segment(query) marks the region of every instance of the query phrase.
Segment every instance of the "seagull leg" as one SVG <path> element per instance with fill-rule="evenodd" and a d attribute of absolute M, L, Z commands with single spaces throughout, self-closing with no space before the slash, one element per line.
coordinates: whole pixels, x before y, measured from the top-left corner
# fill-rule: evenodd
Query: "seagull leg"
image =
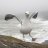
<path fill-rule="evenodd" d="M 29 32 L 29 36 L 32 38 L 31 34 Z"/>
<path fill-rule="evenodd" d="M 23 41 L 25 41 L 24 39 L 25 37 L 23 33 L 23 35 Z"/>
<path fill-rule="evenodd" d="M 32 38 L 31 34 L 29 32 L 29 36 Z"/>
<path fill-rule="evenodd" d="M 24 35 L 23 33 L 23 38 L 25 38 Z"/>

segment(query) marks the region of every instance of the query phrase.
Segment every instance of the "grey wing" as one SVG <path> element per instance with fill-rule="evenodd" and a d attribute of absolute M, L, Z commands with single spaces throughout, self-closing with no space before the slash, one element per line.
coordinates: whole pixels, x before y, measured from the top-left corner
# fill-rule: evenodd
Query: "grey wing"
<path fill-rule="evenodd" d="M 36 14 L 35 12 L 29 17 L 31 20 L 31 17 L 35 19 L 37 18 L 38 12 Z"/>
<path fill-rule="evenodd" d="M 15 17 L 20 23 L 21 25 L 22 23 L 21 19 L 19 19 L 16 15 Z"/>

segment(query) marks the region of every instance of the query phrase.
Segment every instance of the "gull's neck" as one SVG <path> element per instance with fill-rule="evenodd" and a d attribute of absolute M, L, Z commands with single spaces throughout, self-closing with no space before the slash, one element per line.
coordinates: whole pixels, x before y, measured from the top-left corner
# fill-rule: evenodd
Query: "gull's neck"
<path fill-rule="evenodd" d="M 25 21 L 29 21 L 29 17 L 25 17 Z"/>
<path fill-rule="evenodd" d="M 25 17 L 27 18 L 25 18 L 23 23 L 26 24 L 30 22 L 29 18 Z"/>

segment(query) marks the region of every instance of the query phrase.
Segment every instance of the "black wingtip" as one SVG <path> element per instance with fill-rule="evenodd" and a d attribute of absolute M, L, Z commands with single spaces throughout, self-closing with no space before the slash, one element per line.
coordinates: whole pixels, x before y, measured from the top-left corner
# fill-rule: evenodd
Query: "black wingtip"
<path fill-rule="evenodd" d="M 36 19 L 38 14 L 38 11 L 32 18 Z"/>
<path fill-rule="evenodd" d="M 14 18 L 15 16 L 16 15 L 8 14 L 6 15 L 5 16 L 5 20 L 7 21 Z"/>

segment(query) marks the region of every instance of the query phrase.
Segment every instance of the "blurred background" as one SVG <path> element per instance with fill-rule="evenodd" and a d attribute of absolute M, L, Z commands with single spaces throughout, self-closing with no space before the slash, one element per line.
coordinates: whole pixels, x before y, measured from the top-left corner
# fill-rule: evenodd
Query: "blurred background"
<path fill-rule="evenodd" d="M 4 18 L 5 14 L 15 14 L 16 16 L 23 16 L 26 10 L 27 11 L 27 10 L 30 11 L 30 13 L 35 12 L 35 11 L 39 12 L 39 14 L 38 17 L 42 18 L 43 19 L 44 18 L 46 20 L 48 19 L 48 0 L 0 0 L 0 19 L 1 17 Z M 3 16 L 3 17 L 2 17 Z"/>

